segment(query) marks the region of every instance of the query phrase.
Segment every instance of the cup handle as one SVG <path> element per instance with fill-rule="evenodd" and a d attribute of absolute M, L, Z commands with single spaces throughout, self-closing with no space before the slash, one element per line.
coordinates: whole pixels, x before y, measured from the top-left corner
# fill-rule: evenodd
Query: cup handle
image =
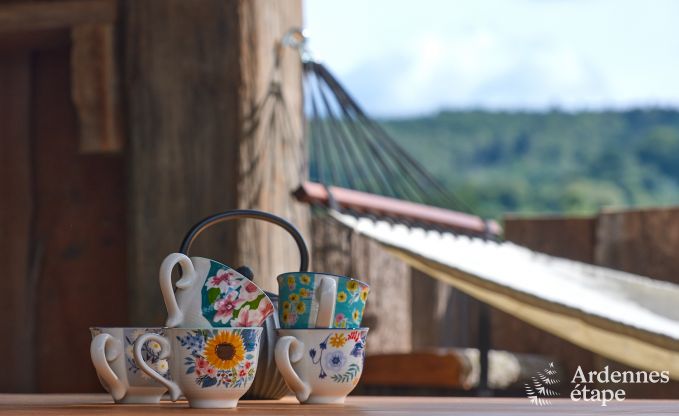
<path fill-rule="evenodd" d="M 113 361 L 119 357 L 123 352 L 123 348 L 121 342 L 109 334 L 105 333 L 101 333 L 94 337 L 92 341 L 90 350 L 91 358 L 96 371 L 108 388 L 114 400 L 119 401 L 126 395 L 126 387 L 122 380 L 114 373 L 109 364 L 109 362 Z"/>
<path fill-rule="evenodd" d="M 290 388 L 295 394 L 298 400 L 302 402 L 307 400 L 311 392 L 310 386 L 301 379 L 294 370 L 292 366 L 292 362 L 299 362 L 303 357 L 305 346 L 303 342 L 292 336 L 283 336 L 277 342 L 275 348 L 275 360 L 277 368 Z"/>
<path fill-rule="evenodd" d="M 168 340 L 164 337 L 158 334 L 152 333 L 147 333 L 138 337 L 134 344 L 134 348 L 133 350 L 135 361 L 142 371 L 158 382 L 167 387 L 170 397 L 173 402 L 177 401 L 182 393 L 178 385 L 174 382 L 165 378 L 149 366 L 144 359 L 142 352 L 142 348 L 144 344 L 150 341 L 156 341 L 160 344 L 161 348 L 159 355 L 159 359 L 166 359 L 170 354 L 171 347 Z"/>
<path fill-rule="evenodd" d="M 177 264 L 181 265 L 182 271 L 182 276 L 176 283 L 177 289 L 184 289 L 190 287 L 194 282 L 196 278 L 196 274 L 195 269 L 190 259 L 186 255 L 179 253 L 172 253 L 165 258 L 161 265 L 159 273 L 159 278 L 161 290 L 168 314 L 166 322 L 166 327 L 176 327 L 183 321 L 184 315 L 178 305 L 172 284 L 172 271 Z"/>
<path fill-rule="evenodd" d="M 337 284 L 334 278 L 325 276 L 321 276 L 321 281 L 317 290 L 320 292 L 319 301 L 319 307 L 315 326 L 318 328 L 331 328 L 333 325 L 337 292 Z"/>

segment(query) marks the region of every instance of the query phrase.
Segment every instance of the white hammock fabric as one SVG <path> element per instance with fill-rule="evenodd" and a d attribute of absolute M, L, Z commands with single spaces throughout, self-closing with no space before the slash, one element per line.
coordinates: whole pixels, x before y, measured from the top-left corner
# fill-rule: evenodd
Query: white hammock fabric
<path fill-rule="evenodd" d="M 669 370 L 671 379 L 679 379 L 679 285 L 663 282 L 640 276 L 542 254 L 508 242 L 500 243 L 398 225 L 331 212 L 334 218 L 357 232 L 377 241 L 410 265 L 488 304 L 573 343 L 608 358 L 645 370 Z"/>

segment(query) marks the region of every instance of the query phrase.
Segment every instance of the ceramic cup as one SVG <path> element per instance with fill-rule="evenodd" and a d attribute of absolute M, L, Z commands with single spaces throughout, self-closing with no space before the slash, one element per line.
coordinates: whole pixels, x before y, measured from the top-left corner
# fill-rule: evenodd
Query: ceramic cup
<path fill-rule="evenodd" d="M 256 372 L 262 327 L 248 328 L 197 329 L 183 328 L 169 328 L 165 330 L 166 337 L 155 334 L 146 334 L 139 337 L 134 346 L 134 358 L 143 356 L 143 351 L 147 343 L 157 342 L 160 346 L 160 359 L 168 358 L 169 366 L 173 375 L 172 381 L 167 379 L 155 369 L 145 363 L 140 364 L 141 369 L 152 378 L 167 387 L 172 401 L 176 401 L 182 393 L 187 399 L 191 408 L 233 408 L 237 406 L 238 401 L 251 386 Z"/>
<path fill-rule="evenodd" d="M 89 329 L 92 335 L 90 352 L 92 361 L 102 386 L 111 394 L 116 403 L 159 403 L 161 396 L 168 390 L 163 384 L 153 379 L 143 372 L 140 367 L 140 362 L 157 370 L 160 377 L 164 379 L 169 377 L 168 362 L 160 356 L 160 345 L 156 343 L 150 343 L 140 350 L 139 358 L 135 359 L 133 355 L 133 346 L 136 339 L 145 334 L 162 335 L 164 330 L 160 328 L 114 328 L 94 327 Z"/>
<path fill-rule="evenodd" d="M 346 396 L 354 389 L 360 378 L 364 363 L 367 328 L 349 329 L 280 329 L 275 349 L 276 364 L 287 384 L 301 403 L 344 403 Z"/>
<path fill-rule="evenodd" d="M 369 290 L 369 286 L 361 281 L 343 276 L 310 272 L 294 272 L 279 275 L 277 279 L 279 288 L 279 303 L 278 314 L 281 328 L 359 328 L 361 323 Z"/>
<path fill-rule="evenodd" d="M 263 291 L 248 279 L 229 267 L 213 260 L 199 257 L 190 258 L 180 253 L 172 253 L 161 264 L 159 276 L 161 289 L 168 313 L 166 327 L 197 327 L 201 328 L 220 327 L 252 327 L 261 326 L 269 315 L 274 312 L 273 304 Z M 182 269 L 182 277 L 176 282 L 177 292 L 173 290 L 171 278 L 173 268 L 179 264 Z"/>

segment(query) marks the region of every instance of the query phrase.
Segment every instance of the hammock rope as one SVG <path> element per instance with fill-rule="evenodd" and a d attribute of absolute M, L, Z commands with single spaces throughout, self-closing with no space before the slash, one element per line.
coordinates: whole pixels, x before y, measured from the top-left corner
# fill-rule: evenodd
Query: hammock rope
<path fill-rule="evenodd" d="M 444 186 L 423 166 L 398 144 L 380 124 L 369 116 L 324 64 L 314 59 L 306 48 L 306 40 L 300 31 L 285 36 L 283 43 L 299 49 L 303 65 L 304 103 L 308 121 L 307 130 L 310 162 L 309 167 L 310 180 L 320 183 L 326 187 L 335 186 L 470 213 L 475 213 L 469 205 Z"/>

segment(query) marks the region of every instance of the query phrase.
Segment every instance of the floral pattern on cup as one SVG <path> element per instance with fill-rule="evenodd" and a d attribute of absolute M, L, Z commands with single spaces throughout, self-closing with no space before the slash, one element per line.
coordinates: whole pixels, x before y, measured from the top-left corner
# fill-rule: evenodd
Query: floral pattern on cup
<path fill-rule="evenodd" d="M 346 279 L 342 278 L 337 281 L 337 299 L 335 310 L 334 327 L 339 328 L 355 328 L 360 326 L 369 291 L 369 287 L 355 279 Z"/>
<path fill-rule="evenodd" d="M 210 270 L 201 291 L 203 315 L 213 327 L 250 327 L 261 326 L 269 315 L 274 312 L 273 305 L 264 292 L 248 279 L 231 269 L 215 261 L 210 261 Z"/>
<path fill-rule="evenodd" d="M 147 329 L 138 329 L 130 330 L 126 329 L 124 334 L 125 346 L 125 355 L 128 373 L 139 376 L 144 379 L 151 379 L 148 375 L 141 370 L 134 358 L 133 353 L 134 343 L 138 337 L 146 333 L 155 333 L 163 335 L 163 330 Z M 146 363 L 148 364 L 164 377 L 169 379 L 169 365 L 167 360 L 160 358 L 161 347 L 159 343 L 155 341 L 151 341 L 142 347 L 142 353 Z"/>
<path fill-rule="evenodd" d="M 314 292 L 314 281 L 309 274 L 302 274 L 298 276 L 291 274 L 284 277 L 284 283 L 289 291 L 284 292 L 285 298 L 279 298 L 279 308 L 281 308 L 281 312 L 280 316 L 282 325 L 286 327 L 293 327 L 297 322 L 304 323 L 305 326 L 309 322 L 313 296 Z"/>
<path fill-rule="evenodd" d="M 185 356 L 184 363 L 187 375 L 194 375 L 196 384 L 203 388 L 212 387 L 236 388 L 248 386 L 254 378 L 256 370 L 258 332 L 252 328 L 244 328 L 227 331 L 213 330 L 195 330 L 190 334 L 183 336 L 177 336 L 178 343 L 190 353 Z"/>
<path fill-rule="evenodd" d="M 338 332 L 330 334 L 320 343 L 315 347 L 310 348 L 308 352 L 313 364 L 319 366 L 319 373 L 318 378 L 325 379 L 330 373 L 330 379 L 337 383 L 359 382 L 356 377 L 361 371 L 361 366 L 355 363 L 351 363 L 347 365 L 348 361 L 345 344 L 350 343 L 354 344 L 348 355 L 363 359 L 365 358 L 365 350 L 367 331 L 356 330 L 349 333 L 348 335 L 342 332 Z"/>
<path fill-rule="evenodd" d="M 306 273 L 296 272 L 283 274 L 278 276 L 279 296 L 279 316 L 281 328 L 297 328 L 326 327 L 351 329 L 360 327 L 369 291 L 369 285 L 349 277 L 310 272 Z M 316 317 L 321 307 L 320 303 L 323 296 L 322 292 L 317 293 L 324 279 L 330 279 L 335 281 L 336 289 L 334 293 L 334 315 L 329 315 L 327 323 L 320 324 Z"/>

